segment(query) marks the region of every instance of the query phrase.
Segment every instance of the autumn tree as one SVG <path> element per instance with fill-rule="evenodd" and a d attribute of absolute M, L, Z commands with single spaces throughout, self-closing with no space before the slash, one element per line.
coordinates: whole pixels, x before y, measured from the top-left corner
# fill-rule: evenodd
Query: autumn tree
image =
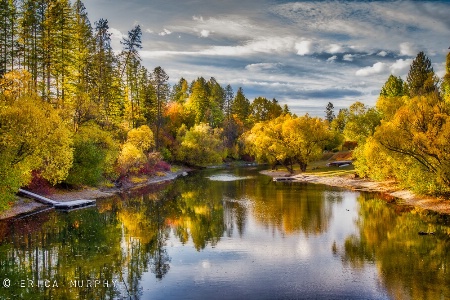
<path fill-rule="evenodd" d="M 244 135 L 244 139 L 248 153 L 255 156 L 258 161 L 265 161 L 274 166 L 278 163 L 282 164 L 291 173 L 293 173 L 293 166 L 298 163 L 300 170 L 304 172 L 311 161 L 319 158 L 325 146 L 332 138 L 326 122 L 316 117 L 314 118 L 307 115 L 300 117 L 293 117 L 289 115 L 284 115 L 269 121 L 257 123 L 251 130 Z"/>
<path fill-rule="evenodd" d="M 31 179 L 31 171 L 39 171 L 50 183 L 55 184 L 65 179 L 72 164 L 72 147 L 71 134 L 61 116 L 61 111 L 53 107 L 31 92 L 26 93 L 14 92 L 30 86 L 31 76 L 27 71 L 20 72 L 16 71 L 11 74 L 6 74 L 0 81 L 1 93 L 0 104 L 0 202 L 4 205 L 13 199 L 19 187 L 26 185 Z"/>
<path fill-rule="evenodd" d="M 123 145 L 120 153 L 118 159 L 118 166 L 121 174 L 131 173 L 136 172 L 147 162 L 147 156 L 151 149 L 155 146 L 155 142 L 153 133 L 147 125 L 143 125 L 138 128 L 130 130 L 127 135 L 127 140 Z"/>
<path fill-rule="evenodd" d="M 188 130 L 184 125 L 179 130 L 177 136 L 177 140 L 179 143 L 179 147 L 177 153 L 177 160 L 182 161 L 190 165 L 203 167 L 209 165 L 222 163 L 225 153 L 222 141 L 221 134 L 222 134 L 220 129 L 212 129 L 209 125 L 202 123 L 195 126 Z"/>
<path fill-rule="evenodd" d="M 448 162 L 450 158 L 447 151 L 450 135 L 450 107 L 446 104 L 434 93 L 427 96 L 420 96 L 412 98 L 409 102 L 400 108 L 390 122 L 383 123 L 375 133 L 374 137 L 376 142 L 383 147 L 390 156 L 395 176 L 405 185 L 421 192 L 432 193 L 446 192 L 450 185 L 450 166 Z"/>
<path fill-rule="evenodd" d="M 399 77 L 393 76 L 395 75 L 390 75 L 388 79 L 381 89 L 380 95 L 377 101 L 376 106 L 377 110 L 381 113 L 382 118 L 386 119 L 390 119 L 400 107 L 404 104 L 405 100 L 405 94 L 407 89 L 403 80 Z"/>
<path fill-rule="evenodd" d="M 102 129 L 95 122 L 89 122 L 82 125 L 74 136 L 74 160 L 68 176 L 65 182 L 74 185 L 83 185 L 96 186 L 105 178 L 115 179 L 116 175 L 114 170 L 114 166 L 118 153 L 118 146 L 111 133 Z"/>
<path fill-rule="evenodd" d="M 343 133 L 348 140 L 354 141 L 360 143 L 364 142 L 365 139 L 370 136 L 374 133 L 376 128 L 380 123 L 381 118 L 379 112 L 375 108 L 369 107 L 360 102 L 355 102 L 349 107 L 348 116 Z"/>
<path fill-rule="evenodd" d="M 448 152 L 450 133 L 450 107 L 445 98 L 438 94 L 434 85 L 435 79 L 429 61 L 420 52 L 411 67 L 408 78 L 408 85 L 411 97 L 402 97 L 396 96 L 386 99 L 395 101 L 394 105 L 389 106 L 382 95 L 376 105 L 384 112 L 385 117 L 380 126 L 376 127 L 374 134 L 367 139 L 365 144 L 357 148 L 355 167 L 360 175 L 377 179 L 394 178 L 403 186 L 421 193 L 441 194 L 450 192 L 450 169 Z"/>
<path fill-rule="evenodd" d="M 446 68 L 446 73 L 443 78 L 441 86 L 441 93 L 446 102 L 450 102 L 450 52 L 449 52 L 446 57 L 446 65 L 445 70 Z"/>

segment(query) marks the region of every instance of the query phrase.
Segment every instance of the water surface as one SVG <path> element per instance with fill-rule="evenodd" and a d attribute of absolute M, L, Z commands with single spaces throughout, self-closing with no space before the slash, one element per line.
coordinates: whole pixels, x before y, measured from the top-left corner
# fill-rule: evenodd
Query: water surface
<path fill-rule="evenodd" d="M 171 183 L 97 202 L 97 207 L 67 213 L 51 212 L 13 221 L 0 223 L 0 299 L 304 299 L 450 299 L 450 230 L 448 217 L 416 210 L 409 207 L 388 203 L 375 194 L 353 192 L 320 185 L 272 182 L 271 178 L 259 174 L 256 168 L 201 171 Z M 418 232 L 435 233 L 419 236 Z"/>

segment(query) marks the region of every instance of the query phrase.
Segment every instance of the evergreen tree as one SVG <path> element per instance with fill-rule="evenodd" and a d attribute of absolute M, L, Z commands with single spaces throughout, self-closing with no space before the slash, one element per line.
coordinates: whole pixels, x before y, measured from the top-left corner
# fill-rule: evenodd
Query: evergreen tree
<path fill-rule="evenodd" d="M 209 98 L 208 100 L 209 95 L 207 83 L 203 76 L 196 79 L 198 80 L 193 81 L 190 88 L 191 91 L 188 103 L 187 102 L 188 109 L 194 116 L 194 123 L 196 124 L 205 123 L 209 123 L 207 119 L 207 112 L 209 105 Z"/>
<path fill-rule="evenodd" d="M 327 106 L 325 111 L 326 115 L 325 119 L 331 124 L 331 123 L 335 118 L 336 117 L 334 111 L 334 105 L 330 102 L 328 102 Z"/>
<path fill-rule="evenodd" d="M 232 88 L 231 85 L 228 84 L 225 89 L 225 98 L 224 111 L 226 119 L 229 120 L 231 115 L 231 105 L 233 101 L 234 97 L 234 93 Z"/>
<path fill-rule="evenodd" d="M 265 121 L 276 118 L 281 115 L 283 111 L 276 98 L 271 101 L 264 97 L 255 98 L 250 106 L 251 114 L 250 119 L 254 123 Z"/>
<path fill-rule="evenodd" d="M 189 97 L 189 85 L 185 78 L 181 78 L 178 82 L 178 83 L 173 86 L 171 100 L 180 103 L 184 104 Z"/>
<path fill-rule="evenodd" d="M 208 107 L 206 113 L 206 117 L 207 121 L 212 128 L 217 128 L 223 121 L 224 117 L 223 113 L 225 101 L 225 91 L 213 76 L 207 83 L 208 99 Z"/>
<path fill-rule="evenodd" d="M 140 60 L 139 51 L 137 50 L 142 48 L 142 43 L 141 39 L 142 35 L 142 31 L 140 27 L 140 25 L 136 25 L 133 29 L 128 32 L 128 37 L 126 38 L 124 37 L 120 44 L 124 45 L 125 60 L 122 72 L 121 71 L 122 75 L 130 60 L 130 59 L 139 60 Z"/>
<path fill-rule="evenodd" d="M 434 72 L 431 66 L 431 62 L 427 56 L 423 52 L 419 52 L 415 59 L 413 61 L 411 65 L 410 70 L 407 76 L 407 83 L 410 97 L 414 97 L 420 95 L 424 95 L 434 91 L 436 87 L 436 80 Z"/>
<path fill-rule="evenodd" d="M 17 48 L 17 29 L 18 15 L 17 0 L 0 0 L 0 75 L 2 75 L 9 71 L 14 70 Z"/>
<path fill-rule="evenodd" d="M 140 58 L 138 50 L 142 48 L 142 44 L 141 40 L 142 32 L 140 26 L 136 25 L 133 29 L 128 32 L 128 37 L 123 39 L 121 42 L 124 46 L 123 50 L 122 55 L 124 59 L 121 74 L 121 78 L 126 70 L 125 89 L 126 103 L 129 107 L 128 112 L 131 125 L 132 129 L 136 126 L 135 117 L 136 103 L 135 103 L 137 99 L 136 94 L 138 90 L 135 73 L 136 75 L 140 67 Z"/>
<path fill-rule="evenodd" d="M 161 145 L 160 138 L 161 128 L 163 124 L 162 114 L 166 104 L 167 104 L 169 96 L 170 87 L 168 83 L 169 77 L 162 67 L 158 66 L 153 70 L 152 77 L 152 83 L 156 93 L 157 116 L 156 125 L 157 130 L 156 133 L 156 148 L 158 151 Z"/>
<path fill-rule="evenodd" d="M 94 80 L 96 80 L 92 63 L 95 49 L 92 29 L 84 4 L 79 0 L 74 3 L 74 10 L 75 16 L 73 29 L 72 48 L 73 53 L 72 58 L 71 74 L 68 76 L 70 81 L 71 103 L 75 112 L 75 126 L 80 126 L 82 121 L 87 121 L 91 119 L 98 119 L 101 103 L 92 100 L 98 99 L 94 95 L 97 91 L 94 87 Z"/>
<path fill-rule="evenodd" d="M 120 80 L 118 74 L 117 60 L 113 52 L 111 45 L 111 34 L 109 31 L 108 19 L 101 19 L 95 23 L 95 51 L 93 67 L 94 69 L 94 80 L 96 88 L 96 101 L 101 107 L 100 116 L 101 114 L 101 122 L 107 125 L 118 123 L 118 119 L 123 115 L 123 98 L 121 95 L 121 91 Z"/>
<path fill-rule="evenodd" d="M 250 114 L 250 104 L 249 100 L 245 97 L 242 87 L 240 87 L 237 92 L 236 96 L 233 101 L 231 108 L 232 113 L 236 115 L 240 121 L 246 123 L 248 122 L 248 118 Z"/>
<path fill-rule="evenodd" d="M 40 26 L 41 28 L 40 9 L 39 1 L 29 0 L 24 0 L 22 7 L 22 17 L 20 21 L 19 39 L 23 49 L 23 65 L 27 71 L 31 74 L 34 89 L 37 89 L 38 71 L 41 66 L 41 62 L 39 52 L 39 40 L 41 37 Z"/>

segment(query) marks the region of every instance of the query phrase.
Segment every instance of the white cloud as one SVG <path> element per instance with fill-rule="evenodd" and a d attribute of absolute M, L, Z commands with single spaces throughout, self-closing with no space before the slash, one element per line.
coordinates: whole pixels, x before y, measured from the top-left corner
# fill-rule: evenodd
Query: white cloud
<path fill-rule="evenodd" d="M 169 30 L 165 28 L 164 27 L 163 31 L 158 34 L 158 35 L 163 36 L 172 34 L 173 33 Z"/>
<path fill-rule="evenodd" d="M 211 32 L 209 30 L 203 29 L 202 31 L 201 29 L 200 35 L 201 37 L 205 37 L 205 38 L 209 36 Z"/>
<path fill-rule="evenodd" d="M 110 28 L 109 31 L 111 34 L 111 39 L 116 39 L 121 40 L 123 38 L 127 36 L 125 35 L 119 30 L 114 28 Z"/>
<path fill-rule="evenodd" d="M 297 54 L 301 56 L 302 56 L 313 53 L 314 49 L 314 46 L 312 41 L 305 40 L 295 44 L 295 49 L 297 50 Z"/>
<path fill-rule="evenodd" d="M 153 34 L 155 32 L 149 28 L 148 27 L 145 31 L 145 32 Z"/>
<path fill-rule="evenodd" d="M 122 44 L 120 43 L 123 39 L 127 37 L 127 35 L 123 34 L 120 30 L 111 27 L 109 30 L 109 31 L 111 34 L 111 46 L 115 53 L 116 51 L 116 53 L 120 52 L 120 49 L 122 49 Z"/>
<path fill-rule="evenodd" d="M 373 65 L 374 66 L 369 66 L 361 69 L 355 72 L 357 73 L 354 73 L 358 76 L 362 76 L 364 77 L 379 74 L 385 72 L 388 68 L 386 64 L 381 62 L 378 62 Z"/>
<path fill-rule="evenodd" d="M 343 52 L 343 47 L 340 45 L 336 44 L 332 44 L 330 45 L 326 48 L 326 52 L 332 54 L 339 53 Z"/>
<path fill-rule="evenodd" d="M 416 56 L 418 52 L 418 51 L 417 47 L 413 44 L 409 42 L 404 42 L 399 45 L 401 55 L 412 56 Z"/>
<path fill-rule="evenodd" d="M 343 56 L 343 60 L 346 61 L 353 61 L 353 60 L 355 56 L 351 54 L 346 54 Z"/>
<path fill-rule="evenodd" d="M 402 60 L 404 59 L 399 59 L 389 67 L 392 74 L 397 75 L 403 75 L 407 73 L 413 60 L 412 59 L 408 59 Z"/>
<path fill-rule="evenodd" d="M 259 53 L 271 53 L 282 54 L 291 52 L 295 47 L 295 39 L 292 37 L 267 37 L 263 38 L 260 38 L 250 41 L 243 45 L 231 46 L 214 46 L 208 49 L 199 52 L 204 55 L 211 55 L 234 56 L 247 55 Z"/>
<path fill-rule="evenodd" d="M 245 69 L 252 72 L 261 72 L 261 71 L 277 69 L 277 68 L 282 65 L 279 63 L 258 63 L 254 64 L 251 64 L 246 66 Z"/>
<path fill-rule="evenodd" d="M 202 16 L 194 16 L 191 18 L 195 21 L 204 22 L 204 20 Z"/>
<path fill-rule="evenodd" d="M 387 56 L 388 52 L 387 52 L 383 50 L 384 51 L 379 51 L 381 52 L 377 53 L 378 56 L 382 56 L 383 57 Z"/>
<path fill-rule="evenodd" d="M 326 62 L 334 62 L 337 58 L 337 56 L 335 55 L 333 56 L 332 56 L 326 60 L 328 61 Z"/>

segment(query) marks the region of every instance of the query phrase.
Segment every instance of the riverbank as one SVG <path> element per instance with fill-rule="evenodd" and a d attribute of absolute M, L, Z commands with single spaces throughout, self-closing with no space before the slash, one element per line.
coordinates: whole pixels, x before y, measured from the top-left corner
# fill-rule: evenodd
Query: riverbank
<path fill-rule="evenodd" d="M 392 197 L 398 198 L 403 200 L 402 203 L 419 208 L 433 211 L 444 214 L 450 214 L 450 200 L 429 196 L 417 195 L 410 191 L 402 189 L 396 185 L 394 181 L 383 181 L 379 182 L 358 178 L 353 178 L 350 176 L 327 176 L 311 174 L 297 174 L 292 176 L 293 180 L 290 182 L 305 182 L 332 186 L 344 188 L 356 191 L 362 191 L 383 193 Z M 260 172 L 266 176 L 277 177 L 281 177 L 290 176 L 289 172 L 265 170 Z"/>
<path fill-rule="evenodd" d="M 158 184 L 173 180 L 180 176 L 184 175 L 192 169 L 182 167 L 174 171 L 167 171 L 159 176 L 156 175 L 151 177 L 140 177 L 138 181 L 126 181 L 121 187 L 99 188 L 92 188 L 88 187 L 76 190 L 56 190 L 52 195 L 44 195 L 49 199 L 61 202 L 65 202 L 82 199 L 93 200 L 110 197 L 125 192 L 143 188 L 147 186 Z M 34 213 L 51 208 L 47 205 L 40 203 L 28 198 L 18 197 L 16 202 L 7 210 L 0 214 L 0 220 L 18 217 Z"/>

